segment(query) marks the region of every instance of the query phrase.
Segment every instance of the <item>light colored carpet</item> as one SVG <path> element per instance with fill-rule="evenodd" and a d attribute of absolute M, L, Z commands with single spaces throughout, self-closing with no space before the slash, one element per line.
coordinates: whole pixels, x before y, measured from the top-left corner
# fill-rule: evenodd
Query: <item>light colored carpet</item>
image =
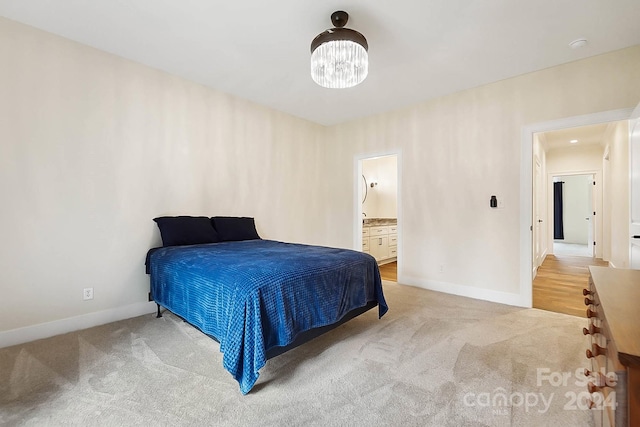
<path fill-rule="evenodd" d="M 587 343 L 581 332 L 585 319 L 533 309 L 522 309 L 417 289 L 384 282 L 390 311 L 379 321 L 375 309 L 310 342 L 268 361 L 255 388 L 244 397 L 232 377 L 222 367 L 218 344 L 168 312 L 162 319 L 144 316 L 0 350 L 0 425 L 114 425 L 305 425 L 536 426 L 592 426 L 592 413 L 571 405 L 571 397 L 585 394 L 586 386 L 576 384 L 575 370 L 587 367 L 584 353 Z M 572 373 L 566 385 L 552 385 L 547 379 L 538 384 L 537 368 L 553 373 Z M 504 395 L 513 405 L 500 399 Z"/>

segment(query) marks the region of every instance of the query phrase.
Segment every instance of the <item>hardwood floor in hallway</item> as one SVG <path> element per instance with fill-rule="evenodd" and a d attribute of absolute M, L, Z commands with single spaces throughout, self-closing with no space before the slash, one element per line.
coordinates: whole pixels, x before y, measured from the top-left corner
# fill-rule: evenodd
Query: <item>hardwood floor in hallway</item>
<path fill-rule="evenodd" d="M 592 265 L 599 266 L 608 266 L 607 262 L 597 258 L 574 256 L 561 256 L 547 255 L 543 263 L 538 269 L 537 275 L 533 281 L 533 307 L 540 309 L 583 317 L 586 317 L 586 307 L 584 303 L 583 289 L 588 287 L 589 274 L 588 266 Z"/>
<path fill-rule="evenodd" d="M 385 280 L 397 282 L 397 262 L 392 262 L 386 264 L 380 265 L 379 268 L 382 280 Z"/>

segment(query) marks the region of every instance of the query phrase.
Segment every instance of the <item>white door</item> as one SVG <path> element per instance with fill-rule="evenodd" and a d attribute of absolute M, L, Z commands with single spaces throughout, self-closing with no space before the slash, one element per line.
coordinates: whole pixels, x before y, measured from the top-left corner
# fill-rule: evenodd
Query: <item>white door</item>
<path fill-rule="evenodd" d="M 591 257 L 595 256 L 594 246 L 595 234 L 594 236 L 595 222 L 595 218 L 593 214 L 595 212 L 594 203 L 594 186 L 595 179 L 594 175 L 588 175 L 586 184 L 588 188 L 587 189 L 587 198 L 588 196 L 587 208 L 585 217 L 588 237 L 587 239 L 588 251 Z"/>
<path fill-rule="evenodd" d="M 631 269 L 640 269 L 640 103 L 632 114 L 629 124 L 630 130 L 630 139 L 629 143 L 630 149 L 630 175 L 631 179 L 630 186 L 630 243 L 629 264 Z"/>
<path fill-rule="evenodd" d="M 543 223 L 542 214 L 543 191 L 541 166 L 539 161 L 536 157 L 535 162 L 535 187 L 533 192 L 535 200 L 534 200 L 533 205 L 535 210 L 534 213 L 534 266 L 533 277 L 535 277 L 538 268 L 543 262 L 542 256 L 543 252 L 543 248 L 542 239 L 544 235 L 542 224 Z"/>

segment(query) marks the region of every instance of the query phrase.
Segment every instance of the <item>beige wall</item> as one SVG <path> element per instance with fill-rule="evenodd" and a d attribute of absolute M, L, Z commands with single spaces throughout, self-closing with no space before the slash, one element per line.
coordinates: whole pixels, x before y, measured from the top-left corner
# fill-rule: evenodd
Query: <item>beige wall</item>
<path fill-rule="evenodd" d="M 609 250 L 604 258 L 617 268 L 629 268 L 629 225 L 630 221 L 629 214 L 629 127 L 628 122 L 618 122 L 609 126 L 605 135 L 607 146 L 608 160 L 604 160 L 606 194 L 605 205 L 605 226 L 610 235 Z"/>
<path fill-rule="evenodd" d="M 422 286 L 437 284 L 446 290 L 495 301 L 518 292 L 520 136 L 524 125 L 569 116 L 634 106 L 640 98 L 640 46 L 491 84 L 423 103 L 416 106 L 327 129 L 11 21 L 0 19 L 0 191 L 3 207 L 0 211 L 0 295 L 0 332 L 71 318 L 64 326 L 88 326 L 87 316 L 107 322 L 114 309 L 121 316 L 144 310 L 149 280 L 143 271 L 144 253 L 161 241 L 151 218 L 164 214 L 249 215 L 257 217 L 258 231 L 267 238 L 353 248 L 357 219 L 356 198 L 359 176 L 354 171 L 355 159 L 381 152 L 400 152 L 400 277 L 405 283 Z M 489 196 L 501 194 L 505 209 L 489 209 Z M 81 298 L 83 287 L 94 287 L 95 300 L 84 303 Z"/>
<path fill-rule="evenodd" d="M 366 199 L 362 207 L 363 212 L 367 214 L 367 218 L 396 218 L 397 214 L 397 156 L 383 156 L 370 159 L 363 160 L 362 165 L 362 174 L 366 177 L 368 185 Z M 371 187 L 371 183 L 374 183 L 374 187 Z"/>
<path fill-rule="evenodd" d="M 323 244 L 332 243 L 322 230 L 329 220 L 324 168 L 323 127 L 235 98 L 190 82 L 8 20 L 0 19 L 0 190 L 2 207 L 0 211 L 0 331 L 109 310 L 131 308 L 120 316 L 145 310 L 149 281 L 143 270 L 146 250 L 161 243 L 152 217 L 177 214 L 256 216 L 258 232 L 265 238 Z M 82 302 L 82 289 L 93 286 L 95 300 Z"/>
<path fill-rule="evenodd" d="M 407 284 L 504 301 L 520 292 L 520 244 L 520 220 L 519 191 L 522 130 L 526 125 L 592 113 L 634 107 L 640 99 L 640 79 L 636 76 L 640 65 L 640 46 L 631 48 L 517 77 L 425 102 L 411 108 L 366 118 L 331 128 L 329 141 L 335 162 L 333 177 L 336 204 L 350 207 L 354 196 L 353 158 L 373 152 L 399 150 L 402 154 L 399 217 L 400 231 L 400 280 Z M 333 213 L 337 226 L 333 237 L 338 244 L 348 246 L 353 237 L 356 220 L 352 208 Z M 489 209 L 489 196 L 502 193 L 505 203 L 505 209 Z"/>
<path fill-rule="evenodd" d="M 547 173 L 553 175 L 559 175 L 569 172 L 601 171 L 602 167 L 602 158 L 604 150 L 603 146 L 599 145 L 590 145 L 583 147 L 571 147 L 551 150 L 547 152 Z"/>

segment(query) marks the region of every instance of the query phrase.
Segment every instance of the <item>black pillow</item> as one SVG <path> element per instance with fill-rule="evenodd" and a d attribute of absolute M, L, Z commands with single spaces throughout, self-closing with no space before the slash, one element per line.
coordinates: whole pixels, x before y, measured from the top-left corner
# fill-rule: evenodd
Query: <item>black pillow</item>
<path fill-rule="evenodd" d="M 227 217 L 217 216 L 210 219 L 221 241 L 236 241 L 260 239 L 255 227 L 255 223 L 254 218 L 248 217 Z"/>
<path fill-rule="evenodd" d="M 164 246 L 191 245 L 206 243 L 215 243 L 220 241 L 220 240 L 208 217 L 175 216 L 177 217 L 159 217 L 154 219 L 159 228 Z"/>

